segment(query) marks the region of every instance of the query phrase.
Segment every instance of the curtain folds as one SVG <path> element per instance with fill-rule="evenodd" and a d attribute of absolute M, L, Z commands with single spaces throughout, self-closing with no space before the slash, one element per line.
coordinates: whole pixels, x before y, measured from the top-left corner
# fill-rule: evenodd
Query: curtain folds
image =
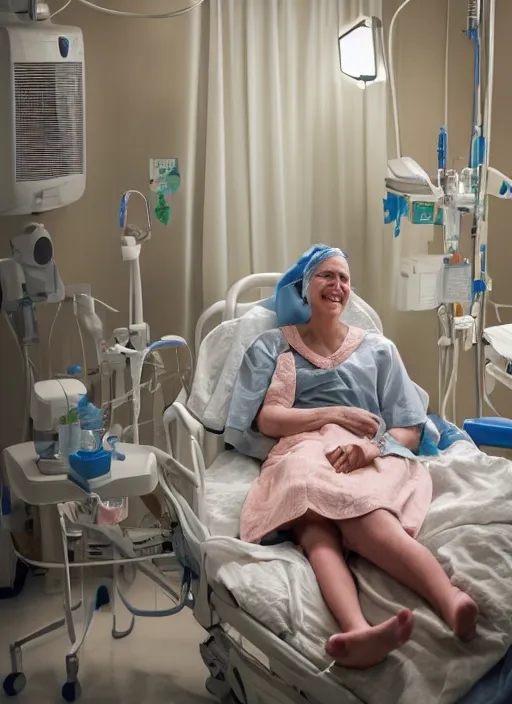
<path fill-rule="evenodd" d="M 236 280 L 253 272 L 284 270 L 308 246 L 321 241 L 344 248 L 349 254 L 355 288 L 374 306 L 385 297 L 386 265 L 391 265 L 391 252 L 384 239 L 382 202 L 386 164 L 386 84 L 377 83 L 364 90 L 339 72 L 338 38 L 340 31 L 363 13 L 381 16 L 381 0 L 344 1 L 337 0 L 210 0 L 207 88 L 202 255 L 203 302 L 205 306 L 223 297 L 227 288 Z"/>

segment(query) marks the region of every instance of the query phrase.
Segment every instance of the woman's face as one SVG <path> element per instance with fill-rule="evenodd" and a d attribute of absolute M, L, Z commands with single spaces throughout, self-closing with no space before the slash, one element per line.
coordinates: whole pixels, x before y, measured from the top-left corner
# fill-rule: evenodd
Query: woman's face
<path fill-rule="evenodd" d="M 347 260 L 339 255 L 327 259 L 320 263 L 313 275 L 308 292 L 308 301 L 313 314 L 339 316 L 346 305 L 351 290 L 349 266 Z"/>

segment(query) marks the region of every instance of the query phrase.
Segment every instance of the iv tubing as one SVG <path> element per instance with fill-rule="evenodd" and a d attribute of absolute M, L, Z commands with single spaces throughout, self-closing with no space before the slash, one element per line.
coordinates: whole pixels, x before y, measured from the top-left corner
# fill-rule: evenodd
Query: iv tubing
<path fill-rule="evenodd" d="M 53 373 L 51 361 L 51 343 L 56 322 L 62 307 L 62 302 L 59 302 L 55 315 L 51 324 L 49 333 L 47 346 L 48 362 L 48 378 L 51 379 L 53 378 Z"/>
<path fill-rule="evenodd" d="M 482 203 L 485 203 L 487 196 L 487 190 L 488 172 L 490 164 L 490 150 L 492 119 L 492 107 L 494 83 L 494 68 L 495 58 L 494 54 L 495 40 L 495 18 L 496 0 L 489 0 L 489 30 L 488 53 L 488 72 L 484 108 L 484 114 L 483 135 L 485 142 L 485 153 L 484 166 L 485 170 L 484 177 L 485 181 L 483 185 L 481 196 Z M 484 211 L 483 215 L 487 216 Z"/>
<path fill-rule="evenodd" d="M 8 315 L 4 310 L 3 312 L 4 318 L 13 338 L 19 352 L 22 354 L 21 346 L 19 340 Z M 30 367 L 31 365 L 33 375 L 35 373 L 36 378 L 39 379 L 40 377 L 39 371 L 37 367 L 33 361 L 29 357 Z M 505 306 L 499 306 L 502 307 L 507 307 Z"/>
<path fill-rule="evenodd" d="M 30 409 L 31 395 L 33 379 L 30 365 L 30 361 L 27 346 L 23 344 L 22 349 L 23 363 L 25 383 L 25 400 L 23 426 L 23 442 L 28 442 L 30 439 Z"/>
<path fill-rule="evenodd" d="M 456 386 L 458 374 L 459 352 L 459 341 L 457 338 L 453 315 L 450 311 L 449 307 L 443 305 L 438 310 L 438 323 L 440 331 L 438 358 L 438 384 L 439 404 L 440 414 L 443 419 L 447 420 L 447 408 L 451 396 L 451 419 L 455 424 L 456 420 Z"/>
<path fill-rule="evenodd" d="M 140 263 L 140 253 L 136 258 L 130 261 L 129 292 L 129 321 L 130 325 L 143 323 L 143 310 L 142 289 Z M 138 190 L 130 189 L 123 194 L 124 207 L 123 232 L 126 230 L 127 217 L 128 211 L 128 203 L 131 195 L 135 194 L 139 196 L 143 199 L 145 205 L 147 220 L 147 232 L 150 233 L 151 229 L 151 219 L 148 201 L 146 197 Z"/>
<path fill-rule="evenodd" d="M 134 305 L 133 318 L 130 317 L 130 323 L 139 324 L 144 322 L 143 313 L 142 287 L 141 278 L 140 259 L 138 257 L 131 262 L 130 277 L 130 285 L 133 278 L 133 293 Z M 131 284 L 129 288 L 132 288 Z"/>
<path fill-rule="evenodd" d="M 443 353 L 443 349 L 439 347 L 438 352 L 438 400 L 439 408 L 441 408 L 442 399 L 443 395 L 443 373 L 444 365 L 443 367 L 444 360 Z"/>
<path fill-rule="evenodd" d="M 447 0 L 446 34 L 445 57 L 445 83 L 444 90 L 445 88 L 444 99 L 444 127 L 448 130 L 448 122 L 449 90 L 449 62 L 450 28 L 451 6 L 451 0 Z"/>
<path fill-rule="evenodd" d="M 452 422 L 456 423 L 455 413 L 456 409 L 456 402 L 455 391 L 458 374 L 459 352 L 459 340 L 455 339 L 453 343 L 451 365 L 451 372 L 446 392 L 442 400 L 441 411 L 441 417 L 446 420 L 447 419 L 446 412 L 447 407 L 450 396 L 452 397 Z"/>
<path fill-rule="evenodd" d="M 81 348 L 82 360 L 83 367 L 82 369 L 82 373 L 84 384 L 87 380 L 87 365 L 85 347 L 84 340 L 79 320 L 75 314 L 75 320 L 77 327 Z"/>
<path fill-rule="evenodd" d="M 37 368 L 30 358 L 27 345 L 21 345 L 8 315 L 4 312 L 4 317 L 18 349 L 22 357 L 24 378 L 25 394 L 23 412 L 22 442 L 30 441 L 30 412 L 31 394 L 34 381 L 33 369 L 38 377 L 39 375 Z"/>
<path fill-rule="evenodd" d="M 128 318 L 130 326 L 133 321 L 133 281 L 132 268 L 132 264 L 130 261 L 129 282 L 129 313 Z"/>
<path fill-rule="evenodd" d="M 475 38 L 475 54 L 474 77 L 474 82 L 475 90 L 473 110 L 473 123 L 474 127 L 480 125 L 481 121 L 481 100 L 480 96 L 481 90 L 480 85 L 481 63 L 481 58 L 480 54 L 481 48 L 479 31 L 481 30 L 479 28 L 477 35 Z"/>

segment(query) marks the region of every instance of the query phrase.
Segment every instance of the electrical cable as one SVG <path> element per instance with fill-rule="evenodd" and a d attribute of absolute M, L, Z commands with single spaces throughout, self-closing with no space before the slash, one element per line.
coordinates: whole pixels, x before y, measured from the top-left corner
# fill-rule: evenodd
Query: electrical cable
<path fill-rule="evenodd" d="M 30 358 L 27 346 L 21 345 L 7 312 L 3 311 L 5 320 L 12 335 L 18 350 L 22 358 L 25 387 L 25 393 L 23 410 L 22 431 L 22 442 L 30 440 L 30 405 L 32 388 L 34 383 L 34 377 L 33 370 L 39 378 L 39 373 L 37 368 Z"/>
<path fill-rule="evenodd" d="M 57 309 L 50 328 L 47 346 L 48 354 L 48 378 L 51 379 L 53 378 L 53 374 L 51 360 L 51 344 L 54 328 L 62 306 L 62 302 L 59 302 Z"/>
<path fill-rule="evenodd" d="M 50 15 L 49 19 L 52 19 L 59 14 L 69 7 L 70 3 L 71 5 L 72 0 L 67 0 L 67 1 L 62 7 L 55 11 L 51 14 Z"/>
<path fill-rule="evenodd" d="M 77 327 L 80 341 L 82 357 L 82 361 L 83 367 L 82 372 L 84 383 L 87 381 L 87 364 L 85 347 L 84 340 L 79 320 L 77 315 L 75 315 L 75 320 Z"/>
<path fill-rule="evenodd" d="M 6 322 L 14 340 L 16 344 L 18 350 L 22 355 L 22 349 L 16 333 L 13 326 L 11 321 L 7 313 L 3 311 Z M 36 364 L 30 359 L 29 359 L 31 367 L 38 380 L 40 377 L 39 370 Z"/>
<path fill-rule="evenodd" d="M 146 556 L 125 558 L 112 560 L 92 560 L 85 562 L 77 562 L 69 563 L 68 567 L 71 569 L 97 567 L 148 562 L 155 560 L 167 559 L 174 554 L 166 552 Z M 66 569 L 66 562 L 58 563 L 43 562 L 29 559 L 18 551 L 13 544 L 13 549 L 17 557 L 24 563 L 37 568 L 46 569 Z"/>
<path fill-rule="evenodd" d="M 451 365 L 451 372 L 447 388 L 441 406 L 441 416 L 444 420 L 447 417 L 446 412 L 449 399 L 452 397 L 452 415 L 456 406 L 455 393 L 458 374 L 459 352 L 459 341 L 456 337 L 453 343 Z M 452 417 L 452 422 L 456 423 L 456 419 Z"/>
<path fill-rule="evenodd" d="M 149 14 L 144 14 L 132 12 L 120 11 L 98 5 L 88 0 L 77 0 L 82 4 L 92 9 L 112 16 L 133 18 L 148 19 L 164 19 L 171 18 L 187 14 L 203 4 L 204 0 L 198 0 L 184 8 L 167 13 Z"/>
<path fill-rule="evenodd" d="M 25 394 L 22 438 L 22 442 L 28 442 L 30 439 L 30 406 L 33 382 L 33 377 L 30 365 L 30 361 L 27 346 L 23 345 L 22 349 L 23 365 L 25 381 Z"/>

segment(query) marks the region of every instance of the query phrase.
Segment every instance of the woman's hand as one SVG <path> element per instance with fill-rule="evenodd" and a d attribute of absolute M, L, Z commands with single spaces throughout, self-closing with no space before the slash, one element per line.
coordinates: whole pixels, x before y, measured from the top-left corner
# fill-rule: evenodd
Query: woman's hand
<path fill-rule="evenodd" d="M 368 466 L 380 455 L 380 451 L 379 447 L 372 443 L 366 443 L 364 446 L 352 444 L 337 448 L 333 451 L 325 455 L 337 473 L 349 473 Z"/>
<path fill-rule="evenodd" d="M 379 422 L 376 416 L 365 410 L 356 408 L 346 407 L 340 407 L 338 410 L 340 415 L 340 419 L 338 423 L 342 427 L 360 437 L 374 438 L 379 427 Z"/>
<path fill-rule="evenodd" d="M 326 425 L 333 424 L 340 426 L 360 437 L 374 438 L 379 426 L 379 419 L 367 411 L 362 409 L 340 406 L 334 406 L 306 409 L 289 408 L 271 403 L 265 403 L 257 417 L 257 426 L 260 432 L 268 437 L 275 438 L 288 437 L 292 435 L 319 430 Z"/>

